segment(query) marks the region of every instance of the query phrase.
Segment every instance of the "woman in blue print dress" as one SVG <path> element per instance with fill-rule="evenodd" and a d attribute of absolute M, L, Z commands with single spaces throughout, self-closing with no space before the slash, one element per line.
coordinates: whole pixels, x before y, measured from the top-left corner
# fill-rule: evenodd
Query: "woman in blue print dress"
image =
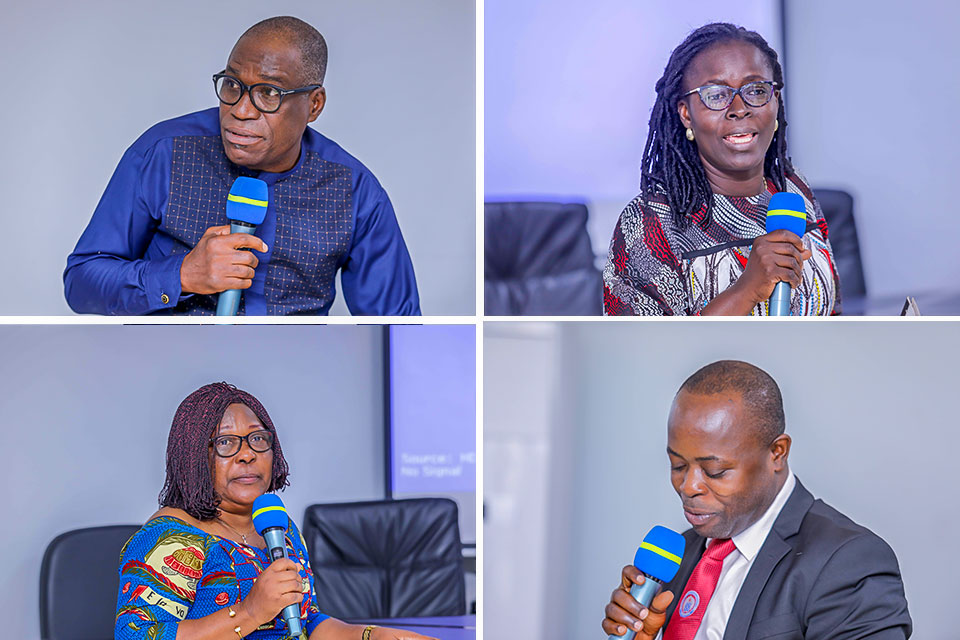
<path fill-rule="evenodd" d="M 425 640 L 425 636 L 396 629 L 348 624 L 325 615 L 317 608 L 313 577 L 305 543 L 292 519 L 285 535 L 289 559 L 270 561 L 264 540 L 253 528 L 252 503 L 259 495 L 288 486 L 288 470 L 272 420 L 255 397 L 223 382 L 203 386 L 185 399 L 176 412 L 168 440 L 165 484 L 160 495 L 161 507 L 122 549 L 115 638 L 119 640 L 284 640 L 290 637 L 280 612 L 288 605 L 299 604 L 304 635 L 311 640 Z"/>

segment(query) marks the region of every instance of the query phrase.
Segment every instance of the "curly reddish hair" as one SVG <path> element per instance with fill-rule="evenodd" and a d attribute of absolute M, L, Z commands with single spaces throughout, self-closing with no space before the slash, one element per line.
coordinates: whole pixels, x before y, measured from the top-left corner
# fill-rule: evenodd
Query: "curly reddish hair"
<path fill-rule="evenodd" d="M 275 428 L 266 410 L 254 396 L 223 381 L 203 386 L 190 394 L 180 404 L 173 419 L 169 435 L 166 456 L 166 479 L 159 496 L 160 506 L 182 509 L 193 517 L 203 521 L 217 517 L 221 498 L 214 489 L 209 456 L 209 441 L 230 404 L 238 403 L 247 406 L 274 436 L 272 478 L 268 491 L 281 490 L 288 485 L 288 469 Z"/>

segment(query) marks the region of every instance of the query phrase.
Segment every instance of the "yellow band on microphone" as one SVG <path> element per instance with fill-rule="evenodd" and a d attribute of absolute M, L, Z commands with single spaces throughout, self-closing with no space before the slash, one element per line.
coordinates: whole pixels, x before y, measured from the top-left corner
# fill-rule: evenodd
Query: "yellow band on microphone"
<path fill-rule="evenodd" d="M 803 219 L 806 220 L 806 213 L 804 212 L 797 211 L 785 209 L 779 209 L 775 210 L 769 210 L 767 213 L 768 216 L 781 215 L 789 216 Z"/>
<path fill-rule="evenodd" d="M 229 201 L 248 204 L 261 207 L 268 207 L 268 202 L 264 200 L 258 200 L 232 194 L 228 194 L 227 200 Z"/>
<path fill-rule="evenodd" d="M 260 515 L 266 512 L 273 511 L 280 511 L 286 513 L 285 507 L 281 506 L 268 506 L 257 510 L 253 512 L 252 517 L 256 518 Z"/>
<path fill-rule="evenodd" d="M 640 543 L 640 548 L 648 550 L 669 560 L 679 565 L 681 562 L 681 557 L 667 551 L 645 541 Z"/>

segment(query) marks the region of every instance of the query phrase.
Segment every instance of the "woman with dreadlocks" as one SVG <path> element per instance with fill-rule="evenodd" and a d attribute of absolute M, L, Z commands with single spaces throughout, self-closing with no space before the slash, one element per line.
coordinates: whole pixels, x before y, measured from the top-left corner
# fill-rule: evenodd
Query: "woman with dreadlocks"
<path fill-rule="evenodd" d="M 168 439 L 165 483 L 160 495 L 161 507 L 126 544 L 121 552 L 120 579 L 115 635 L 116 640 L 278 640 L 290 637 L 280 612 L 288 605 L 299 604 L 305 635 L 314 640 L 427 640 L 423 635 L 394 629 L 346 624 L 319 612 L 306 546 L 295 524 L 290 519 L 286 537 L 289 559 L 270 560 L 265 543 L 252 524 L 252 504 L 261 494 L 288 486 L 288 470 L 273 423 L 258 399 L 226 383 L 215 383 L 199 388 L 182 402 L 175 415 Z"/>
<path fill-rule="evenodd" d="M 604 274 L 604 305 L 606 314 L 679 315 L 766 315 L 767 302 L 777 282 L 788 282 L 792 286 L 791 315 L 828 315 L 839 311 L 839 284 L 822 212 L 808 184 L 793 168 L 786 149 L 786 117 L 781 95 L 784 77 L 776 53 L 759 34 L 730 24 L 716 22 L 693 31 L 673 52 L 658 83 L 642 162 L 640 194 L 624 209 L 615 229 Z M 807 214 L 807 230 L 802 239 L 787 230 L 765 233 L 766 210 L 772 194 L 783 190 L 803 196 Z"/>

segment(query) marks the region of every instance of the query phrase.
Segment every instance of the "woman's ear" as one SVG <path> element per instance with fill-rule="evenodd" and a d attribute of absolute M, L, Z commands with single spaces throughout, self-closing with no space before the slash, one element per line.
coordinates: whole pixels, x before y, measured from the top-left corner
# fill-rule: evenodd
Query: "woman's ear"
<path fill-rule="evenodd" d="M 677 110 L 682 123 L 685 128 L 690 128 L 692 123 L 689 114 L 689 108 L 686 99 L 681 99 L 677 104 Z"/>

